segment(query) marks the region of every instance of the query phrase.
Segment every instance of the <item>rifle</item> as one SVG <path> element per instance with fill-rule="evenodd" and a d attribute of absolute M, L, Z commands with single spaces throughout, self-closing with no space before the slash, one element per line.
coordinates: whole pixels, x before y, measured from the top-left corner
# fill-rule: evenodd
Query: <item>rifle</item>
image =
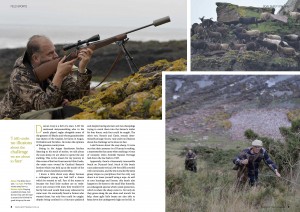
<path fill-rule="evenodd" d="M 82 41 L 80 40 L 76 43 L 63 46 L 63 50 L 65 51 L 74 48 L 76 49 L 67 56 L 65 61 L 69 61 L 76 58 L 78 53 L 78 50 L 82 48 L 89 48 L 93 50 L 95 50 L 116 42 L 121 42 L 117 44 L 121 47 L 123 51 L 127 56 L 126 58 L 129 65 L 130 65 L 128 58 L 132 60 L 128 52 L 125 48 L 124 44 L 128 41 L 127 34 L 146 28 L 151 26 L 155 26 L 156 27 L 163 24 L 170 22 L 170 18 L 171 17 L 167 16 L 153 21 L 153 23 L 121 34 L 102 40 L 100 40 L 100 36 L 99 35 L 95 35 L 90 38 L 87 39 Z M 58 64 L 62 57 L 60 57 L 53 60 L 44 63 L 37 67 L 38 68 L 33 69 L 33 71 L 38 81 L 41 82 L 43 81 L 54 74 L 55 74 Z"/>

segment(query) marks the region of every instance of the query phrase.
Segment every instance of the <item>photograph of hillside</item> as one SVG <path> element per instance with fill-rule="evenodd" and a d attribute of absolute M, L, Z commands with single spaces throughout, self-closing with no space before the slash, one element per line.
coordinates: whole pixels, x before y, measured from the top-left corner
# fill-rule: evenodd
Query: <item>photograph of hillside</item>
<path fill-rule="evenodd" d="M 299 177 L 300 171 L 299 159 L 300 147 L 300 75 L 166 75 L 166 205 L 167 211 L 242 211 L 256 211 L 274 209 L 283 210 L 288 208 L 292 211 L 299 209 L 300 181 Z M 243 163 L 237 163 L 240 152 L 247 149 L 252 151 L 255 147 L 261 150 L 257 157 L 261 157 L 255 166 L 255 171 L 259 178 L 255 180 L 255 186 L 250 183 L 252 174 L 249 170 L 243 183 L 239 174 Z M 193 162 L 190 170 L 188 160 L 191 155 Z M 250 165 L 251 157 L 247 157 Z M 255 162 L 257 158 L 251 159 Z"/>

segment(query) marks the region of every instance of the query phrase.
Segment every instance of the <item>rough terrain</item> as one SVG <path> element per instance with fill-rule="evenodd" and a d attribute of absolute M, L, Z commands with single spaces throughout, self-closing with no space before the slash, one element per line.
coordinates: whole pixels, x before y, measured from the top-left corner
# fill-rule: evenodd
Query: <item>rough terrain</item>
<path fill-rule="evenodd" d="M 193 75 L 189 76 L 177 75 L 175 76 L 167 76 L 166 82 L 167 86 L 166 91 L 166 130 L 167 136 L 174 135 L 179 135 L 183 136 L 192 135 L 199 138 L 213 135 L 230 138 L 232 140 L 241 140 L 245 139 L 243 135 L 245 130 L 251 129 L 263 136 L 268 136 L 277 139 L 282 138 L 277 127 L 290 126 L 290 118 L 292 113 L 300 108 L 300 76 L 293 76 L 283 75 L 279 76 L 267 75 L 224 75 L 218 76 L 210 75 Z"/>
<path fill-rule="evenodd" d="M 92 95 L 86 96 L 81 99 L 72 102 L 71 105 L 80 107 L 85 111 L 72 117 L 71 119 L 162 119 L 162 71 L 179 71 L 186 70 L 186 59 L 182 59 L 171 62 L 164 60 L 160 60 L 140 68 L 138 72 L 127 77 L 119 81 L 107 84 L 94 91 Z"/>
<path fill-rule="evenodd" d="M 191 27 L 191 70 L 194 71 L 296 71 L 300 70 L 300 21 L 291 17 L 287 12 L 279 14 L 274 14 L 273 8 L 245 7 L 228 3 L 217 3 L 217 21 L 210 20 L 208 16 L 197 23 L 194 23 Z M 263 18 L 261 13 L 268 12 L 268 18 Z M 290 40 L 290 35 L 296 35 L 295 41 Z M 275 34 L 277 41 L 273 41 Z M 290 7 L 297 11 L 296 7 Z M 198 14 L 201 20 L 202 15 Z M 296 1 L 300 4 L 300 0 Z"/>

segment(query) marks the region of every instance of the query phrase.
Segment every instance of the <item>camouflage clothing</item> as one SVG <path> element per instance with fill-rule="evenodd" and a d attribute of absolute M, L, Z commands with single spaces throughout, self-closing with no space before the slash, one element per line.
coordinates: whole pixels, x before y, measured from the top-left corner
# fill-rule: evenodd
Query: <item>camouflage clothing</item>
<path fill-rule="evenodd" d="M 197 165 L 196 158 L 197 158 L 196 154 L 192 152 L 188 152 L 186 155 L 185 164 L 185 170 L 191 170 L 189 171 L 197 172 Z"/>
<path fill-rule="evenodd" d="M 43 109 L 57 107 L 61 105 L 64 99 L 72 100 L 80 98 L 84 95 L 88 94 L 91 77 L 91 71 L 84 73 L 78 73 L 77 80 L 70 75 L 65 77 L 60 88 L 52 84 L 51 80 L 48 79 L 41 83 L 39 83 L 34 74 L 33 70 L 25 52 L 24 56 L 17 59 L 14 66 L 13 71 L 10 77 L 10 84 L 8 90 L 0 103 L 0 119 L 6 118 L 18 119 L 21 114 L 34 110 L 41 110 Z"/>
<path fill-rule="evenodd" d="M 268 167 L 274 171 L 276 168 L 277 170 L 277 165 L 272 161 L 267 152 L 265 148 L 261 148 L 259 152 L 259 153 L 256 154 L 251 152 L 252 147 L 247 147 L 249 148 L 244 149 L 240 154 L 233 159 L 233 163 L 239 165 L 241 165 L 241 161 L 247 159 L 248 159 L 248 165 L 247 163 L 248 171 L 249 184 L 252 186 L 258 181 L 258 174 L 260 162 L 263 160 L 268 166 Z"/>

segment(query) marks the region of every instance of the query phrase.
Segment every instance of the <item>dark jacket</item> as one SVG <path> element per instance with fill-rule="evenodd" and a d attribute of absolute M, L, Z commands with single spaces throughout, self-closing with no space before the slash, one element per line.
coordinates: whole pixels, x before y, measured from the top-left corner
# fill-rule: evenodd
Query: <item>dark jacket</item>
<path fill-rule="evenodd" d="M 238 165 L 242 165 L 241 162 L 241 160 L 248 159 L 248 168 L 250 172 L 252 171 L 257 172 L 261 161 L 264 160 L 264 162 L 274 171 L 276 168 L 277 170 L 277 165 L 272 161 L 267 152 L 266 149 L 262 148 L 258 154 L 251 153 L 251 151 L 252 147 L 248 147 L 248 148 L 243 150 L 240 154 L 233 159 L 233 163 Z"/>

